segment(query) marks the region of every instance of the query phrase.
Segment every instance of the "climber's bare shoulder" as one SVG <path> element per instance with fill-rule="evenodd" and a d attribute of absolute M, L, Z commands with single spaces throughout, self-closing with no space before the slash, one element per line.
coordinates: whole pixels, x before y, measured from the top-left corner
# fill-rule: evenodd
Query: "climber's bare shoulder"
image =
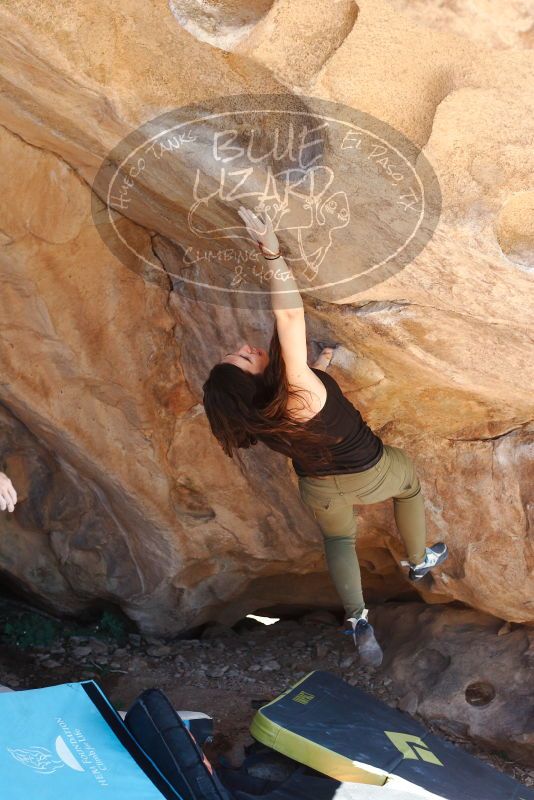
<path fill-rule="evenodd" d="M 290 390 L 295 390 L 299 394 L 289 396 L 286 408 L 289 416 L 300 421 L 304 421 L 314 416 L 321 410 L 325 403 L 327 394 L 325 386 L 322 382 L 306 363 L 298 372 L 287 373 L 288 381 Z"/>
<path fill-rule="evenodd" d="M 286 368 L 289 389 L 299 393 L 288 397 L 286 409 L 290 417 L 302 422 L 318 414 L 326 402 L 326 389 L 324 384 L 305 362 L 299 369 L 291 371 Z"/>

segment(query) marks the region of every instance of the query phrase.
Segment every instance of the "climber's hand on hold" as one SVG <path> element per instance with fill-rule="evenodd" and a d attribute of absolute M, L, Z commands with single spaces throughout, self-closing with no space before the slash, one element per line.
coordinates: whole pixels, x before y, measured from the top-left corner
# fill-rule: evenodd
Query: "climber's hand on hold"
<path fill-rule="evenodd" d="M 329 347 L 323 347 L 321 352 L 313 366 L 319 369 L 326 369 L 330 364 L 332 360 L 335 350 L 335 348 Z"/>
<path fill-rule="evenodd" d="M 245 224 L 248 232 L 254 242 L 260 246 L 268 254 L 274 255 L 279 252 L 279 243 L 273 228 L 272 222 L 266 211 L 261 216 L 256 214 L 251 210 L 240 205 L 238 212 Z"/>
<path fill-rule="evenodd" d="M 319 358 L 323 358 L 328 361 L 329 364 L 332 359 L 334 354 L 334 348 L 330 347 L 325 347 L 322 351 Z"/>
<path fill-rule="evenodd" d="M 13 512 L 17 499 L 17 494 L 10 479 L 5 474 L 0 472 L 0 510 L 4 511 L 7 509 L 9 512 Z"/>

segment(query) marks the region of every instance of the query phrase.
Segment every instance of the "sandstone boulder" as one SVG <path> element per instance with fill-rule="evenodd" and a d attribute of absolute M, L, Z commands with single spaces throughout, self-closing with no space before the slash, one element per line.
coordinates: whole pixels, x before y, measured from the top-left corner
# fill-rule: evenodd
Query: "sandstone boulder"
<path fill-rule="evenodd" d="M 201 386 L 212 364 L 244 339 L 266 346 L 273 326 L 270 312 L 205 304 L 175 292 L 176 254 L 189 235 L 178 172 L 159 172 L 117 221 L 143 258 L 120 259 L 106 247 L 96 228 L 94 212 L 105 200 L 92 192 L 92 182 L 108 152 L 138 126 L 171 109 L 209 98 L 268 92 L 296 98 L 298 93 L 355 107 L 386 121 L 423 150 L 438 177 L 443 198 L 443 213 L 428 246 L 403 270 L 340 304 L 306 299 L 311 356 L 318 342 L 339 342 L 331 372 L 383 441 L 406 448 L 416 461 L 427 504 L 429 541 L 447 540 L 452 556 L 431 587 L 418 589 L 429 604 L 458 600 L 513 623 L 534 620 L 532 529 L 532 288 L 533 54 L 511 10 L 506 36 L 494 32 L 478 42 L 462 16 L 452 25 L 438 22 L 432 5 L 364 0 L 310 8 L 301 36 L 302 2 L 201 4 L 121 0 L 112 6 L 79 0 L 61 8 L 48 1 L 27 6 L 8 0 L 0 8 L 3 42 L 0 63 L 1 180 L 0 291 L 0 467 L 12 475 L 21 499 L 14 514 L 0 516 L 0 570 L 12 587 L 55 609 L 75 614 L 109 603 L 119 606 L 147 632 L 172 633 L 209 621 L 230 624 L 251 611 L 273 607 L 336 607 L 337 600 L 325 571 L 319 530 L 297 496 L 295 477 L 285 459 L 260 447 L 244 454 L 243 467 L 226 459 L 211 436 L 201 403 Z M 397 564 L 403 555 L 389 504 L 361 509 L 359 549 L 369 601 L 414 592 Z"/>

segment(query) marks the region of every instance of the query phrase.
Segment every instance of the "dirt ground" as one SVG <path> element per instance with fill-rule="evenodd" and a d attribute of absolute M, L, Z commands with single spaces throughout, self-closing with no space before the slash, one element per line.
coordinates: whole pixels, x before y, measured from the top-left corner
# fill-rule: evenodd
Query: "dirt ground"
<path fill-rule="evenodd" d="M 391 688 L 391 680 L 379 670 L 360 667 L 351 636 L 343 636 L 338 619 L 328 612 L 319 611 L 300 618 L 266 625 L 248 618 L 232 628 L 212 626 L 204 630 L 201 638 L 166 641 L 129 633 L 119 642 L 101 635 L 73 635 L 65 631 L 50 644 L 21 647 L 4 635 L 0 654 L 0 683 L 21 690 L 92 678 L 98 681 L 118 709 L 126 709 L 143 690 L 152 687 L 160 688 L 168 695 L 177 710 L 203 711 L 214 718 L 215 735 L 213 742 L 205 746 L 206 755 L 216 764 L 219 755 L 225 755 L 235 767 L 242 762 L 244 745 L 252 742 L 249 727 L 257 707 L 273 699 L 313 669 L 327 670 L 395 708 L 398 701 Z M 443 732 L 416 714 L 415 718 L 430 731 L 460 745 L 467 751 L 529 786 L 534 786 L 534 770 L 481 749 L 472 742 Z"/>

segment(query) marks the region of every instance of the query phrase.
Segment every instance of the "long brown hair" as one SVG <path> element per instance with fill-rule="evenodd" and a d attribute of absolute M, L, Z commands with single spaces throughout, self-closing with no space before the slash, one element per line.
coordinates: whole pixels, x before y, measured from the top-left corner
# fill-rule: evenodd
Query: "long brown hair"
<path fill-rule="evenodd" d="M 269 348 L 269 363 L 262 374 L 251 374 L 230 363 L 218 363 L 211 370 L 203 386 L 203 403 L 211 429 L 226 454 L 231 457 L 241 448 L 245 449 L 261 441 L 271 448 L 296 459 L 306 472 L 311 473 L 331 462 L 331 454 L 328 447 L 338 440 L 326 433 L 318 416 L 304 421 L 292 420 L 287 414 L 287 402 L 290 397 L 298 397 L 302 402 L 301 408 L 305 407 L 302 391 L 289 386 L 277 331 L 275 324 Z"/>

